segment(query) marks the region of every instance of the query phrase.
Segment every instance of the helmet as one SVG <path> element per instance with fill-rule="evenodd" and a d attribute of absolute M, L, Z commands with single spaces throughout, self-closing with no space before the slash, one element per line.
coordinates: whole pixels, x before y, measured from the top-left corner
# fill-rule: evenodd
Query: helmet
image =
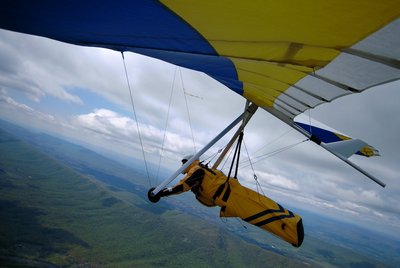
<path fill-rule="evenodd" d="M 187 155 L 183 157 L 181 161 L 182 161 L 182 164 L 186 163 L 187 161 L 193 157 L 193 155 Z"/>
<path fill-rule="evenodd" d="M 188 166 L 186 168 L 183 172 L 182 170 L 182 174 L 184 174 L 188 173 L 191 168 L 199 162 L 199 159 L 198 158 Z M 187 155 L 183 157 L 181 161 L 182 161 L 182 165 L 183 165 L 190 159 L 195 155 Z"/>

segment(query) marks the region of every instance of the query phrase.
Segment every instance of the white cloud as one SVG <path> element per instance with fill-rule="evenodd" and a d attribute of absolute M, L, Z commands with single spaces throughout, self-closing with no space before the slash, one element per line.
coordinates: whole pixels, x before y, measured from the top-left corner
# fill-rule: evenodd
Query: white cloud
<path fill-rule="evenodd" d="M 9 97 L 6 90 L 2 89 L 0 89 L 0 101 L 3 111 L 3 115 L 9 114 L 10 118 L 13 118 L 13 112 L 19 112 L 23 113 L 29 117 L 40 120 L 45 121 L 54 121 L 54 116 L 49 114 L 43 113 L 35 110 L 31 107 L 25 104 L 17 102 L 13 98 Z"/>
<path fill-rule="evenodd" d="M 127 117 L 106 109 L 98 109 L 88 114 L 82 114 L 75 117 L 75 121 L 82 127 L 98 135 L 102 135 L 108 138 L 117 139 L 119 142 L 128 144 L 132 143 L 136 144 L 136 147 L 140 145 L 138 130 L 139 126 L 140 133 L 146 152 L 151 153 L 160 154 L 162 149 L 167 152 L 174 152 L 175 154 L 179 154 L 179 152 L 189 152 L 193 149 L 192 140 L 188 137 L 183 136 L 178 132 L 165 131 L 154 126 L 140 123 L 137 125 L 133 119 Z"/>
<path fill-rule="evenodd" d="M 293 190 L 297 190 L 299 189 L 299 185 L 295 182 L 292 180 L 282 176 L 283 175 L 275 174 L 271 174 L 263 172 L 257 172 L 257 176 L 259 176 L 264 182 L 274 186 L 286 189 Z"/>

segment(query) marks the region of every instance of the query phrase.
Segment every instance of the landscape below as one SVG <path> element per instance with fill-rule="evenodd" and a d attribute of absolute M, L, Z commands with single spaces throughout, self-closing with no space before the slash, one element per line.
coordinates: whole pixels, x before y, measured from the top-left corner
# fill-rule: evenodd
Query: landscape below
<path fill-rule="evenodd" d="M 233 220 L 226 222 L 219 220 L 217 211 L 203 207 L 189 194 L 163 200 L 157 204 L 151 204 L 146 197 L 148 186 L 146 176 L 141 173 L 139 164 L 130 168 L 82 147 L 42 133 L 35 133 L 0 120 L 0 267 L 25 267 L 92 266 L 145 267 L 163 266 L 214 267 L 298 267 L 302 266 L 331 267 L 383 267 L 394 266 L 399 263 L 400 247 L 398 241 L 383 237 L 376 239 L 378 235 L 349 224 L 335 222 L 304 211 L 306 234 L 303 246 L 297 249 L 250 225 Z"/>

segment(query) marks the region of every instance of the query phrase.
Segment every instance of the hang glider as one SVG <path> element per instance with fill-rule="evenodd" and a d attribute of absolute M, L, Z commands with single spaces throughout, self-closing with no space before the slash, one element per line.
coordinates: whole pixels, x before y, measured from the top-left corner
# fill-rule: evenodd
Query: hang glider
<path fill-rule="evenodd" d="M 382 0 L 364 1 L 360 0 L 292 1 L 177 1 L 172 0 L 154 1 L 86 1 L 14 0 L 0 2 L 0 28 L 49 38 L 77 45 L 101 47 L 123 52 L 129 51 L 160 59 L 184 67 L 203 72 L 311 138 L 315 136 L 294 122 L 294 118 L 305 111 L 343 96 L 357 93 L 369 88 L 400 79 L 400 0 Z M 361 150 L 366 144 L 358 142 L 325 146 L 323 139 L 317 139 L 320 145 L 380 184 L 385 185 L 347 160 L 347 155 L 339 146 Z"/>

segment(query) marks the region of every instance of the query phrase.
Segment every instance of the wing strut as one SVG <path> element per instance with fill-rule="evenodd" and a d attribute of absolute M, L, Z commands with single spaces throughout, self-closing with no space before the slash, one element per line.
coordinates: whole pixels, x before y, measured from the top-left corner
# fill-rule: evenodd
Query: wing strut
<path fill-rule="evenodd" d="M 363 174 L 367 177 L 381 186 L 384 187 L 387 185 L 381 181 L 371 174 L 364 170 L 360 167 L 346 158 L 345 154 L 340 153 L 332 147 L 328 146 L 317 139 L 316 139 L 309 133 L 297 125 L 296 124 L 292 124 L 293 129 L 294 128 L 303 134 L 311 140 L 340 159 Z"/>
<path fill-rule="evenodd" d="M 167 179 L 164 181 L 153 190 L 151 194 L 155 196 L 172 181 L 188 167 L 188 166 L 202 155 L 217 142 L 243 119 L 249 121 L 245 118 L 248 118 L 252 116 L 255 112 L 257 110 L 258 106 L 254 104 L 252 104 L 247 107 L 245 111 L 228 126 L 211 141 L 202 149 L 192 157 L 174 173 Z"/>
<path fill-rule="evenodd" d="M 255 112 L 258 107 L 253 104 L 255 106 L 254 111 L 253 113 L 249 113 L 245 116 L 244 117 L 241 125 L 231 139 L 228 144 L 223 151 L 217 160 L 212 167 L 212 169 L 217 169 L 217 168 L 220 164 L 232 146 L 240 134 L 242 132 L 252 116 Z M 250 108 L 249 103 L 249 101 L 247 101 L 245 110 L 249 108 Z"/>

